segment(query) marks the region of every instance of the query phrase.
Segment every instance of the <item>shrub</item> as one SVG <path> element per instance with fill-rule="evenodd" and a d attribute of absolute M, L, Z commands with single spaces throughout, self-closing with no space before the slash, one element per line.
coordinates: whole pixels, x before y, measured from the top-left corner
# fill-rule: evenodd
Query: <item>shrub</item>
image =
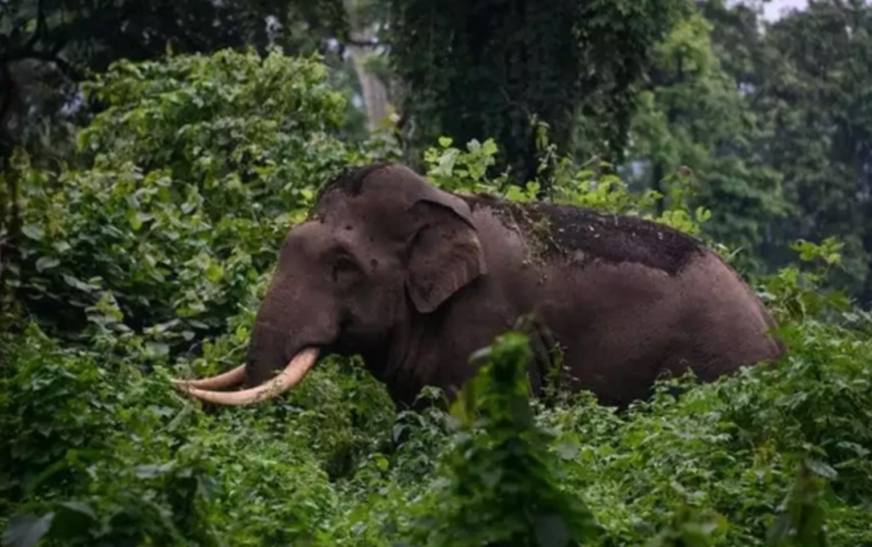
<path fill-rule="evenodd" d="M 24 217 L 22 256 L 18 293 L 30 311 L 60 331 L 79 335 L 87 310 L 103 297 L 116 302 L 123 319 L 116 325 L 140 331 L 152 327 L 163 342 L 188 348 L 193 340 L 224 330 L 227 318 L 253 305 L 285 232 L 304 215 L 317 187 L 332 171 L 357 157 L 333 136 L 341 126 L 345 98 L 325 86 L 326 68 L 315 60 L 287 57 L 275 52 L 265 57 L 226 50 L 212 56 L 174 56 L 160 62 L 116 62 L 107 73 L 85 86 L 86 96 L 105 107 L 78 135 L 78 154 L 56 172 L 29 169 L 26 157 L 19 155 L 15 166 L 21 181 Z"/>
<path fill-rule="evenodd" d="M 26 238 L 17 288 L 32 318 L 20 332 L 0 332 L 0 513 L 4 545 L 309 545 L 316 546 L 533 545 L 816 545 L 851 546 L 872 544 L 869 501 L 872 493 L 872 316 L 819 287 L 823 274 L 840 263 L 837 242 L 797 244 L 803 263 L 762 281 L 761 294 L 780 320 L 790 354 L 775 367 L 756 367 L 700 387 L 689 377 L 661 383 L 655 396 L 621 413 L 598 404 L 590 393 L 552 393 L 544 400 L 531 399 L 523 373 L 529 353 L 524 336 L 509 332 L 481 354 L 485 364 L 454 407 L 395 413 L 383 389 L 352 359 L 328 359 L 298 388 L 267 405 L 253 408 L 207 408 L 173 390 L 167 380 L 170 367 L 208 373 L 237 365 L 248 340 L 256 304 L 285 230 L 301 217 L 320 183 L 337 167 L 368 160 L 376 146 L 353 149 L 330 136 L 341 120 L 342 99 L 324 85 L 324 68 L 314 60 L 224 52 L 211 57 L 176 57 L 153 63 L 118 63 L 87 90 L 107 108 L 79 135 L 80 152 L 56 173 L 29 169 L 25 155 L 15 157 L 24 192 Z M 687 210 L 684 181 L 671 188 L 663 215 L 651 207 L 658 195 L 634 195 L 616 178 L 577 168 L 550 148 L 542 135 L 550 181 L 515 181 L 489 172 L 495 148 L 490 140 L 468 143 L 463 151 L 444 138 L 426 155 L 430 177 L 444 188 L 499 193 L 515 200 L 541 199 L 539 188 L 550 187 L 549 199 L 645 216 L 696 234 L 708 212 Z M 422 397 L 440 399 L 439 390 L 427 389 Z"/>

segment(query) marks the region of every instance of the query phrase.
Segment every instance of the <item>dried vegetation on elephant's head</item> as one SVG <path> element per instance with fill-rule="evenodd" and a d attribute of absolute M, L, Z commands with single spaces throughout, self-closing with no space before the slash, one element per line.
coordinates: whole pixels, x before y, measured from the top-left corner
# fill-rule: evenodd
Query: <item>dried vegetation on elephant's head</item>
<path fill-rule="evenodd" d="M 389 162 L 375 162 L 360 165 L 345 167 L 325 182 L 319 190 L 315 200 L 316 206 L 330 193 L 336 191 L 352 196 L 356 196 L 362 193 L 364 182 L 367 178 L 382 169 L 392 164 Z"/>

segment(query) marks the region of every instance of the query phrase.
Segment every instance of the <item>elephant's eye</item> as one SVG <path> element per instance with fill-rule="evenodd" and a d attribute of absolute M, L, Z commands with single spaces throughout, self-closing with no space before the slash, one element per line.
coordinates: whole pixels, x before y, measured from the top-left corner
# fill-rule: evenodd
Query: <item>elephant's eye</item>
<path fill-rule="evenodd" d="M 348 277 L 348 276 L 357 274 L 359 270 L 355 262 L 350 258 L 346 256 L 339 256 L 334 262 L 332 274 L 334 282 L 338 282 Z"/>

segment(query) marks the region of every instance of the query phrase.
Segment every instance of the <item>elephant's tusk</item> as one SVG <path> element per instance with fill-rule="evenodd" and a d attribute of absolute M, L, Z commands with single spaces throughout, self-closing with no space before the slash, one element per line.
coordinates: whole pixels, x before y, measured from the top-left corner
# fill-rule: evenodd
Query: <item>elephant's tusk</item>
<path fill-rule="evenodd" d="M 238 406 L 254 404 L 265 401 L 280 395 L 292 387 L 300 383 L 308 372 L 314 365 L 319 353 L 319 348 L 310 347 L 303 350 L 291 359 L 283 371 L 273 379 L 259 386 L 245 390 L 232 392 L 221 392 L 182 386 L 181 389 L 198 399 L 220 405 L 233 405 Z"/>
<path fill-rule="evenodd" d="M 215 376 L 208 378 L 192 380 L 180 380 L 172 379 L 173 383 L 180 386 L 210 390 L 216 390 L 231 387 L 239 384 L 244 380 L 245 366 L 244 364 L 231 370 Z"/>

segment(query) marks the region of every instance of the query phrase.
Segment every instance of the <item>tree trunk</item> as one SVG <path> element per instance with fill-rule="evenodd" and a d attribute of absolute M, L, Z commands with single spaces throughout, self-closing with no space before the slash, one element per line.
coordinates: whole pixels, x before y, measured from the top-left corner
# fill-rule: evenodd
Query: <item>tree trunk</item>
<path fill-rule="evenodd" d="M 366 57 L 366 48 L 359 45 L 352 44 L 347 46 L 347 50 L 351 56 L 355 71 L 361 86 L 369 130 L 374 131 L 381 128 L 387 114 L 387 92 L 384 83 L 375 75 L 367 71 L 364 65 Z M 354 42 L 363 43 L 372 40 L 372 33 L 368 29 L 353 34 Z"/>

